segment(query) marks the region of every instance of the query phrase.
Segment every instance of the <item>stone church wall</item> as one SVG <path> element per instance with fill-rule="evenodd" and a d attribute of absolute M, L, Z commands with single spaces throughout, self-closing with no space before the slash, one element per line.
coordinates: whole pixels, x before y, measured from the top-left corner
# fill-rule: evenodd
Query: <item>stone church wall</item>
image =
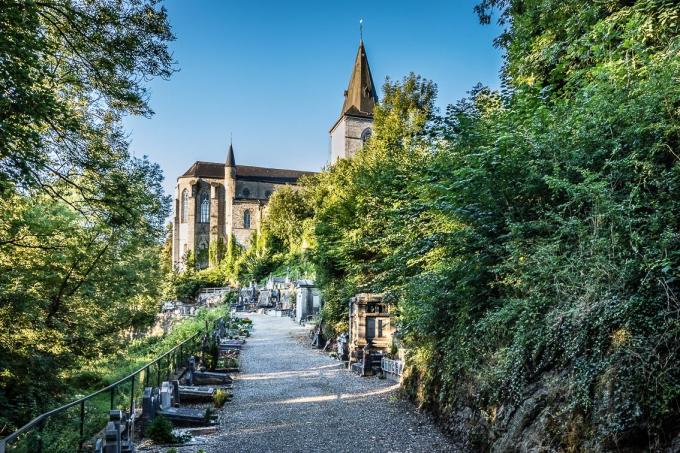
<path fill-rule="evenodd" d="M 269 198 L 274 191 L 282 185 L 266 182 L 236 180 L 236 198 L 255 199 L 265 200 Z"/>
<path fill-rule="evenodd" d="M 336 126 L 331 132 L 331 163 L 333 164 L 341 158 L 345 157 L 345 145 L 346 125 L 344 117 Z"/>
<path fill-rule="evenodd" d="M 346 157 L 353 157 L 359 149 L 364 145 L 361 137 L 364 130 L 372 126 L 372 119 L 352 117 L 347 117 L 346 134 Z"/>
<path fill-rule="evenodd" d="M 241 200 L 235 200 L 233 207 L 233 215 L 232 219 L 233 231 L 234 236 L 239 244 L 243 246 L 248 246 L 253 232 L 258 230 L 260 226 L 262 213 L 262 204 L 256 200 L 251 201 Z M 245 228 L 244 221 L 245 210 L 250 211 L 250 228 Z"/>

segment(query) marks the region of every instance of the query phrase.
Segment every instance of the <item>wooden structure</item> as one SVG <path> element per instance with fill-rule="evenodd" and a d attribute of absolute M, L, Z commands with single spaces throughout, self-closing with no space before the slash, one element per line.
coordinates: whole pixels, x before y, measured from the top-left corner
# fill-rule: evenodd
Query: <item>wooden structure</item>
<path fill-rule="evenodd" d="M 393 342 L 393 335 L 396 329 L 391 320 L 388 303 L 383 302 L 382 294 L 361 293 L 350 299 L 349 322 L 349 342 L 350 362 L 357 361 L 357 351 L 362 350 L 369 342 L 371 350 L 387 352 Z"/>

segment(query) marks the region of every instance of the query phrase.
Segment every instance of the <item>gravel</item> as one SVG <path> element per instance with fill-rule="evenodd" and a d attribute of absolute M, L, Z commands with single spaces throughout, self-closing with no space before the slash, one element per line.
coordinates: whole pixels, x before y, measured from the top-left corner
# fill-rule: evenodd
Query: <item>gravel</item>
<path fill-rule="evenodd" d="M 280 318 L 263 315 L 249 315 L 254 322 L 252 335 L 244 346 L 240 357 L 241 373 L 234 374 L 234 398 L 219 411 L 220 424 L 215 432 L 199 436 L 184 446 L 175 447 L 178 452 L 303 452 L 351 452 L 360 451 L 383 452 L 418 452 L 457 451 L 446 437 L 423 415 L 416 412 L 412 404 L 396 397 L 397 386 L 394 382 L 373 377 L 363 378 L 349 372 L 337 361 L 303 344 L 299 339 L 305 331 L 288 318 Z"/>

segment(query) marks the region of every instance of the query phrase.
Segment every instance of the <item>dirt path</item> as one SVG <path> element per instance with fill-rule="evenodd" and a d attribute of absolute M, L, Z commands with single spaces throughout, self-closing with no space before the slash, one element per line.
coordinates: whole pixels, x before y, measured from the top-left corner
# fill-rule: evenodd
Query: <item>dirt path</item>
<path fill-rule="evenodd" d="M 455 451 L 444 436 L 422 415 L 415 413 L 412 405 L 395 397 L 396 385 L 392 381 L 373 378 L 361 378 L 346 371 L 339 362 L 306 347 L 297 340 L 304 330 L 287 318 L 278 318 L 261 315 L 251 315 L 254 322 L 253 335 L 244 346 L 241 356 L 242 372 L 235 376 L 234 397 L 220 412 L 220 428 L 217 434 L 205 438 L 201 446 L 194 445 L 177 448 L 179 452 L 195 452 L 201 449 L 210 452 L 418 452 Z"/>

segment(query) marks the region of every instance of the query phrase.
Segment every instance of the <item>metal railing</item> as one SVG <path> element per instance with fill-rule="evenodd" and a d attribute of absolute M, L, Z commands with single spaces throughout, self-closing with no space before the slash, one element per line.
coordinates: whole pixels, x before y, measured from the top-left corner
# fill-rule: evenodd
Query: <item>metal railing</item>
<path fill-rule="evenodd" d="M 173 371 L 179 369 L 186 360 L 200 348 L 201 339 L 204 333 L 200 331 L 131 374 L 89 395 L 40 415 L 0 441 L 0 453 L 8 451 L 23 451 L 43 453 L 45 432 L 47 426 L 55 415 L 64 414 L 74 407 L 79 413 L 74 425 L 72 420 L 61 420 L 56 423 L 55 430 L 60 446 L 49 450 L 74 451 L 76 446 L 78 451 L 82 451 L 84 442 L 90 437 L 100 431 L 105 422 L 108 412 L 101 412 L 102 401 L 96 402 L 97 397 L 108 397 L 110 410 L 116 409 L 116 400 L 126 404 L 118 404 L 119 408 L 129 409 L 132 415 L 135 409 L 135 395 L 141 395 L 144 387 L 148 387 L 150 383 L 160 386 L 162 379 L 168 379 Z M 64 441 L 68 444 L 69 438 L 63 434 L 69 428 L 62 426 L 64 422 L 72 428 L 78 427 L 77 441 L 77 445 L 63 445 Z M 92 425 L 98 427 L 90 434 L 86 432 L 86 415 L 95 416 Z M 94 414 L 86 408 L 88 402 L 94 403 L 96 410 Z M 23 447 L 11 445 L 19 442 L 25 442 L 29 444 Z"/>
<path fill-rule="evenodd" d="M 231 288 L 229 287 L 209 287 L 207 288 L 203 288 L 199 290 L 199 294 L 222 294 L 228 292 L 230 292 Z"/>
<path fill-rule="evenodd" d="M 384 372 L 394 374 L 392 375 L 401 376 L 403 372 L 404 366 L 403 362 L 399 360 L 394 360 L 383 357 L 381 361 L 381 367 Z"/>

